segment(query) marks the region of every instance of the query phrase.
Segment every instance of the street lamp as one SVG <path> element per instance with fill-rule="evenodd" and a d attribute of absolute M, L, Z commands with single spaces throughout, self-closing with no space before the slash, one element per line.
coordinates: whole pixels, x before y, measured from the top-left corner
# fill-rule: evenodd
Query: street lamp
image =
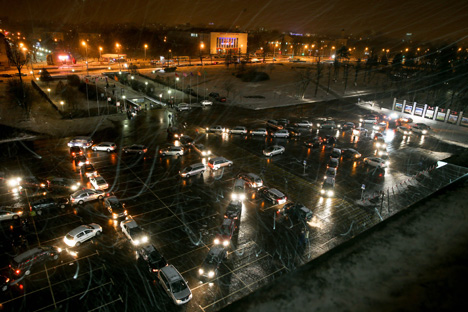
<path fill-rule="evenodd" d="M 49 100 L 50 98 L 50 93 L 51 89 L 49 88 L 47 88 L 47 89 L 49 96 Z"/>
<path fill-rule="evenodd" d="M 126 111 L 127 110 L 126 105 L 126 96 L 124 95 L 122 95 L 122 97 L 124 101 L 124 110 Z"/>
<path fill-rule="evenodd" d="M 274 52 L 273 63 L 276 59 L 276 50 L 278 46 L 278 43 L 275 43 Z"/>
<path fill-rule="evenodd" d="M 63 110 L 64 101 L 60 101 L 60 105 L 62 106 L 62 112 Z"/>
<path fill-rule="evenodd" d="M 115 47 L 116 45 L 116 49 L 117 55 L 119 66 L 119 71 L 121 71 L 121 61 L 119 55 L 119 53 L 121 45 L 118 43 L 116 43 Z"/>
<path fill-rule="evenodd" d="M 200 56 L 201 64 L 203 67 L 202 51 L 203 47 L 204 49 L 204 44 L 202 41 L 200 44 L 200 48 L 199 52 Z"/>
<path fill-rule="evenodd" d="M 87 76 L 89 76 L 88 62 L 87 55 L 87 45 L 85 41 L 82 41 L 82 45 L 85 47 L 86 55 L 86 64 L 87 72 Z"/>
<path fill-rule="evenodd" d="M 99 62 L 101 59 L 101 53 L 103 49 L 102 47 L 99 47 Z"/>
<path fill-rule="evenodd" d="M 144 46 L 144 57 L 146 61 L 146 51 L 148 47 L 148 46 L 146 43 Z"/>

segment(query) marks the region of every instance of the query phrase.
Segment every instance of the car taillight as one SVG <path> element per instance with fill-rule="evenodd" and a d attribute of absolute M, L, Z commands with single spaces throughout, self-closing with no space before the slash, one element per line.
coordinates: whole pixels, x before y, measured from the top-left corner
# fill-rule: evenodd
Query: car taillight
<path fill-rule="evenodd" d="M 15 274 L 19 275 L 21 271 L 18 269 L 19 270 L 15 270 Z"/>

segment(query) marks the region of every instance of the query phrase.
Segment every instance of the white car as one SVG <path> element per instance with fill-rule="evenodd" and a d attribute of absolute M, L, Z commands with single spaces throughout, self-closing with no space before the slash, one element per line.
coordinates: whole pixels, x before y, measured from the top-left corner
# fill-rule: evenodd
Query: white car
<path fill-rule="evenodd" d="M 278 145 L 272 145 L 274 146 L 270 146 L 264 150 L 263 149 L 263 154 L 268 157 L 275 156 L 273 155 L 283 154 L 285 150 L 286 149 L 282 146 Z"/>
<path fill-rule="evenodd" d="M 290 131 L 282 129 L 284 130 L 279 130 L 273 133 L 273 137 L 286 138 L 290 137 L 289 136 L 289 132 Z"/>
<path fill-rule="evenodd" d="M 295 123 L 297 127 L 313 127 L 313 123 L 307 120 L 302 120 L 300 121 L 299 121 Z"/>
<path fill-rule="evenodd" d="M 353 135 L 357 135 L 358 136 L 363 135 L 367 135 L 368 131 L 366 128 L 359 127 L 353 130 Z"/>
<path fill-rule="evenodd" d="M 122 221 L 121 220 L 120 226 L 125 236 L 131 241 L 134 246 L 145 244 L 149 241 L 149 237 L 148 236 L 139 226 L 133 219 L 131 216 L 128 216 L 126 220 Z"/>
<path fill-rule="evenodd" d="M 208 128 L 206 128 L 207 133 L 208 132 L 212 132 L 223 133 L 229 131 L 223 127 L 219 125 L 216 125 Z"/>
<path fill-rule="evenodd" d="M 190 110 L 191 108 L 191 106 L 189 104 L 185 103 L 181 103 L 176 106 L 176 110 L 179 111 Z"/>
<path fill-rule="evenodd" d="M 105 194 L 102 190 L 86 189 L 82 190 L 79 190 L 75 192 L 70 195 L 70 202 L 73 206 L 77 204 L 81 205 L 85 202 L 96 200 L 100 200 L 104 198 Z"/>
<path fill-rule="evenodd" d="M 184 304 L 188 302 L 192 299 L 192 293 L 186 281 L 173 265 L 168 265 L 158 270 L 158 279 L 163 288 L 173 301 L 176 305 L 180 305 Z"/>
<path fill-rule="evenodd" d="M 11 220 L 16 220 L 20 218 L 23 212 L 22 210 L 14 210 L 16 211 L 10 210 L 0 210 L 0 221 Z"/>
<path fill-rule="evenodd" d="M 98 224 L 92 223 L 88 225 L 82 225 L 74 229 L 67 234 L 63 239 L 66 244 L 70 247 L 80 246 L 84 242 L 102 234 L 102 227 Z"/>
<path fill-rule="evenodd" d="M 92 150 L 95 151 L 102 151 L 111 152 L 116 150 L 117 148 L 116 144 L 112 142 L 102 142 L 98 144 L 92 146 Z"/>
<path fill-rule="evenodd" d="M 200 156 L 204 157 L 212 155 L 211 154 L 211 150 L 210 150 L 205 146 L 202 144 L 200 144 L 196 143 L 198 144 L 193 144 L 193 146 L 194 150 L 200 154 Z"/>
<path fill-rule="evenodd" d="M 251 130 L 250 133 L 253 136 L 258 135 L 263 136 L 267 136 L 268 134 L 267 130 L 265 129 L 267 128 L 256 128 L 258 129 Z"/>
<path fill-rule="evenodd" d="M 109 186 L 108 184 L 102 176 L 94 176 L 96 177 L 92 177 L 89 179 L 91 184 L 93 185 L 94 189 L 99 190 L 104 190 L 108 188 Z"/>
<path fill-rule="evenodd" d="M 204 100 L 200 102 L 201 106 L 212 106 L 213 104 L 213 102 L 208 100 Z"/>
<path fill-rule="evenodd" d="M 410 129 L 406 127 L 402 126 L 398 126 L 397 129 L 397 131 L 405 135 L 411 135 L 412 133 Z"/>
<path fill-rule="evenodd" d="M 179 156 L 184 155 L 184 148 L 179 146 L 170 146 L 160 150 L 159 152 L 163 157 L 167 155 L 172 156 Z"/>
<path fill-rule="evenodd" d="M 363 160 L 366 165 L 370 165 L 371 166 L 381 168 L 386 168 L 387 166 L 386 161 L 378 157 L 367 157 L 363 159 Z"/>
<path fill-rule="evenodd" d="M 248 132 L 246 127 L 242 126 L 237 126 L 235 127 L 229 131 L 232 134 L 237 134 L 246 135 Z"/>
<path fill-rule="evenodd" d="M 412 132 L 418 134 L 424 135 L 428 133 L 428 130 L 422 128 L 418 126 L 413 126 L 411 129 Z"/>

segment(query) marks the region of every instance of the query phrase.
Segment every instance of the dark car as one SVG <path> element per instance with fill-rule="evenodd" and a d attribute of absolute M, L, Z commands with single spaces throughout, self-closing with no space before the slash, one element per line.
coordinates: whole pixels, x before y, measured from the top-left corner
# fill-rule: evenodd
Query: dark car
<path fill-rule="evenodd" d="M 134 153 L 143 154 L 147 152 L 147 147 L 144 145 L 140 145 L 134 144 L 134 145 L 123 147 L 122 150 L 125 153 Z"/>
<path fill-rule="evenodd" d="M 81 147 L 77 146 L 74 146 L 70 147 L 70 154 L 72 158 L 74 158 L 78 156 L 79 155 L 83 155 L 83 149 L 82 151 Z"/>
<path fill-rule="evenodd" d="M 385 178 L 385 174 L 386 172 L 384 168 L 378 167 L 374 167 L 376 168 L 372 168 L 369 172 L 369 177 L 372 179 L 377 180 L 381 180 Z"/>
<path fill-rule="evenodd" d="M 85 164 L 89 164 L 89 160 L 85 157 L 87 156 L 82 155 L 78 155 L 74 158 L 74 162 L 75 166 L 80 166 L 80 167 L 84 165 Z"/>
<path fill-rule="evenodd" d="M 47 181 L 45 180 L 39 179 L 33 176 L 27 176 L 22 178 L 20 183 L 23 188 L 45 188 L 47 185 Z"/>
<path fill-rule="evenodd" d="M 309 221 L 312 219 L 313 215 L 311 211 L 301 203 L 288 203 L 282 208 L 281 213 L 286 216 L 290 217 L 294 217 L 298 219 L 298 220 Z"/>
<path fill-rule="evenodd" d="M 209 93 L 209 96 L 216 99 L 217 98 L 221 95 L 218 94 L 220 93 L 213 92 Z"/>
<path fill-rule="evenodd" d="M 14 276 L 19 277 L 25 275 L 29 275 L 34 268 L 39 268 L 44 269 L 43 265 L 45 262 L 58 259 L 60 254 L 60 249 L 53 247 L 41 246 L 26 251 L 13 258 L 10 263 L 10 268 Z"/>
<path fill-rule="evenodd" d="M 104 205 L 111 215 L 113 219 L 124 218 L 128 215 L 127 211 L 125 208 L 124 204 L 123 204 L 119 201 L 117 197 L 113 196 L 108 196 L 110 197 L 106 197 L 104 201 Z"/>
<path fill-rule="evenodd" d="M 162 268 L 166 266 L 167 266 L 167 262 L 163 255 L 152 245 L 148 245 L 139 249 L 137 253 L 138 257 L 145 261 L 148 266 L 149 272 L 152 273 L 156 273 Z"/>
<path fill-rule="evenodd" d="M 168 136 L 175 139 L 179 139 L 183 137 L 183 131 L 178 128 L 179 127 L 171 126 L 173 127 L 168 127 L 167 130 Z"/>
<path fill-rule="evenodd" d="M 222 224 L 219 228 L 215 238 L 214 240 L 214 244 L 216 245 L 220 245 L 221 244 L 225 247 L 229 246 L 231 240 L 237 227 L 236 222 L 235 220 L 231 219 L 224 219 Z"/>
<path fill-rule="evenodd" d="M 301 132 L 299 132 L 296 128 L 292 127 L 286 127 L 286 128 L 289 132 L 289 136 L 292 138 L 296 137 L 300 137 L 301 136 Z"/>
<path fill-rule="evenodd" d="M 242 209 L 242 202 L 240 201 L 231 201 L 227 207 L 224 216 L 224 218 L 229 219 L 239 220 L 240 218 L 241 213 Z"/>
<path fill-rule="evenodd" d="M 321 146 L 323 144 L 323 140 L 322 138 L 317 136 L 317 137 L 312 138 L 305 141 L 304 140 L 304 145 L 310 148 L 310 147 L 313 148 Z"/>
<path fill-rule="evenodd" d="M 44 210 L 55 209 L 59 208 L 62 209 L 66 208 L 69 204 L 69 199 L 67 198 L 55 198 L 45 197 L 47 198 L 42 198 L 34 201 L 30 203 L 30 208 L 34 211 L 39 215 L 41 215 L 43 211 Z"/>
<path fill-rule="evenodd" d="M 86 164 L 82 166 L 81 165 L 80 171 L 81 175 L 89 178 L 90 177 L 97 176 L 97 172 L 93 165 L 91 164 Z"/>
<path fill-rule="evenodd" d="M 327 165 L 327 168 L 335 168 L 337 169 L 339 165 L 339 160 L 336 158 L 330 158 L 330 159 Z"/>
<path fill-rule="evenodd" d="M 263 187 L 259 189 L 259 193 L 267 200 L 273 204 L 282 204 L 286 203 L 287 200 L 287 196 L 280 191 L 274 188 Z"/>
<path fill-rule="evenodd" d="M 51 177 L 47 178 L 47 184 L 50 189 L 68 191 L 74 191 L 78 190 L 81 186 L 81 182 L 77 181 L 77 180 L 59 177 Z"/>
<path fill-rule="evenodd" d="M 211 279 L 216 277 L 219 269 L 220 265 L 227 256 L 227 252 L 222 246 L 218 245 L 212 246 L 203 262 L 198 271 L 200 277 Z"/>
<path fill-rule="evenodd" d="M 10 78 L 14 76 L 10 74 L 0 74 L 0 77 L 6 78 Z"/>
<path fill-rule="evenodd" d="M 194 142 L 193 138 L 192 138 L 189 136 L 185 135 L 179 139 L 180 143 L 186 147 L 188 147 L 192 146 Z"/>
<path fill-rule="evenodd" d="M 243 179 L 247 183 L 250 188 L 259 188 L 263 186 L 263 181 L 257 174 L 251 173 L 239 173 L 237 176 L 237 178 L 239 178 Z"/>

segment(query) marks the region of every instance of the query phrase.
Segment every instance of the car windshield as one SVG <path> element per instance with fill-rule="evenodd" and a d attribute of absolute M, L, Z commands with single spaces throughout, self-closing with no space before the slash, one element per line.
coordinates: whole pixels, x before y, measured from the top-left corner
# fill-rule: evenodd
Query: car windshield
<path fill-rule="evenodd" d="M 180 280 L 181 281 L 173 282 L 171 285 L 171 289 L 173 293 L 177 293 L 182 291 L 186 289 L 187 287 L 187 286 L 184 281 Z"/>

